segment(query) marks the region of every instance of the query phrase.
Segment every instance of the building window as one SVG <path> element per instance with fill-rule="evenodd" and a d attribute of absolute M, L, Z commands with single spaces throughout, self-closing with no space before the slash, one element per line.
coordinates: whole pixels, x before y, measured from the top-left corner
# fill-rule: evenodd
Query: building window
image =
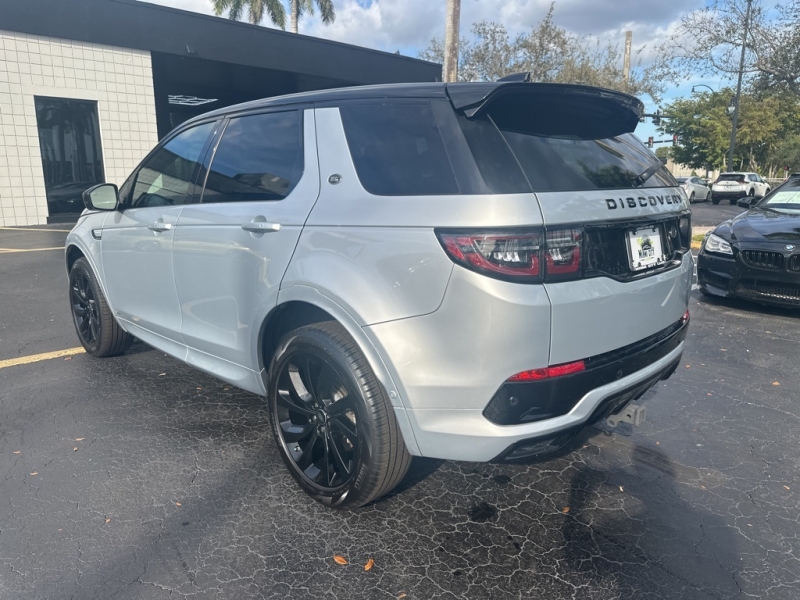
<path fill-rule="evenodd" d="M 48 97 L 35 97 L 35 105 L 41 154 L 49 214 L 78 213 L 83 211 L 82 192 L 96 184 L 105 182 L 96 102 Z"/>

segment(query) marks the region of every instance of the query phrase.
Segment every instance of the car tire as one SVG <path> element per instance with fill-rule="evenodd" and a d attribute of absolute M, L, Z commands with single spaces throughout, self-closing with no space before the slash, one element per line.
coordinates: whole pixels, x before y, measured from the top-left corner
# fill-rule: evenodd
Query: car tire
<path fill-rule="evenodd" d="M 303 490 L 322 504 L 339 509 L 358 508 L 386 494 L 400 482 L 408 471 L 411 460 L 398 426 L 390 400 L 358 346 L 341 325 L 333 320 L 299 328 L 284 335 L 269 367 L 267 398 L 272 429 L 279 452 L 291 474 Z"/>
<path fill-rule="evenodd" d="M 692 192 L 689 199 L 689 203 L 691 204 L 695 202 L 695 192 Z"/>
<path fill-rule="evenodd" d="M 133 336 L 123 330 L 114 317 L 96 277 L 87 259 L 82 257 L 75 261 L 69 272 L 70 303 L 73 320 L 79 340 L 88 354 L 97 357 L 107 357 L 121 354 L 129 349 L 134 340 Z"/>
<path fill-rule="evenodd" d="M 718 205 L 720 201 L 720 199 L 715 197 L 714 196 L 710 194 L 709 196 L 713 205 Z"/>

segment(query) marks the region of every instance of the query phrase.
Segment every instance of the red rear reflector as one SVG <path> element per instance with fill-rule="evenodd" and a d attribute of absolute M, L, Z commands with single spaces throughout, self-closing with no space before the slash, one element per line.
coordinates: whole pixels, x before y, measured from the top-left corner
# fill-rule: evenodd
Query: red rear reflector
<path fill-rule="evenodd" d="M 524 371 L 513 376 L 508 379 L 509 382 L 526 382 L 535 381 L 563 376 L 580 372 L 585 371 L 585 362 L 582 360 L 574 362 L 543 368 Z"/>
<path fill-rule="evenodd" d="M 690 315 L 689 310 L 686 310 L 684 314 L 681 319 L 681 323 L 684 324 L 686 324 L 690 319 Z"/>

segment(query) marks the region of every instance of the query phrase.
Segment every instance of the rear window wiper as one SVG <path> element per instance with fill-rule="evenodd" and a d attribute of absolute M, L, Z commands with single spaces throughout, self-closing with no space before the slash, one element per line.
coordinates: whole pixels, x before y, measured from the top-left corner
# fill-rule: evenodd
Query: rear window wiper
<path fill-rule="evenodd" d="M 645 182 L 651 178 L 663 165 L 663 163 L 659 162 L 652 165 L 645 170 L 634 178 L 633 183 L 633 187 L 639 187 L 643 186 Z"/>

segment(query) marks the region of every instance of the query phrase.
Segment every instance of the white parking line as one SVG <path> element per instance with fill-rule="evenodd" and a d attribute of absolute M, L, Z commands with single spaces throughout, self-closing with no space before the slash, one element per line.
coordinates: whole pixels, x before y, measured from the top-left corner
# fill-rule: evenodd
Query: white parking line
<path fill-rule="evenodd" d="M 0 248 L 0 254 L 10 253 L 31 252 L 41 251 L 58 250 L 64 250 L 64 246 L 60 246 L 60 247 L 40 248 L 25 249 L 9 248 Z"/>
<path fill-rule="evenodd" d="M 27 232 L 25 231 L 38 232 L 64 232 L 68 233 L 72 230 L 50 229 L 35 228 L 19 227 L 8 227 L 0 226 L 0 230 L 20 231 Z"/>

